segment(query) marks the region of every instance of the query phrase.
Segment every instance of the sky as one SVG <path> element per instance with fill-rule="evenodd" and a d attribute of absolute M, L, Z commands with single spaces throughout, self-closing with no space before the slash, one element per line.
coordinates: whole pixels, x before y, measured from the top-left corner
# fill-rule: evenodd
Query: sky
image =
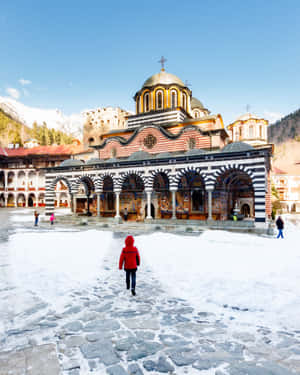
<path fill-rule="evenodd" d="M 0 96 L 9 96 L 29 106 L 48 109 L 58 108 L 68 115 L 88 109 L 107 106 L 115 106 L 134 111 L 133 96 L 142 86 L 146 79 L 160 70 L 159 58 L 163 55 L 167 59 L 166 70 L 191 84 L 192 93 L 213 113 L 220 113 L 223 117 L 225 124 L 229 124 L 246 111 L 248 104 L 251 111 L 272 121 L 300 108 L 300 0 L 242 0 L 228 0 L 150 1 L 109 1 L 93 0 L 85 1 L 70 0 L 34 1 L 15 0 L 1 2 L 0 23 Z"/>

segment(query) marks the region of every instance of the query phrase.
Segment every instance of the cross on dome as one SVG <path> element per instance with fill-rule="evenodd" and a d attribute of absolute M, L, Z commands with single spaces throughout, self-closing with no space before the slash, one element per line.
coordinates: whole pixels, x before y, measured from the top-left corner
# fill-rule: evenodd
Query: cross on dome
<path fill-rule="evenodd" d="M 164 63 L 168 60 L 164 58 L 164 57 L 163 55 L 159 61 L 158 61 L 161 65 L 162 66 L 161 71 L 165 71 L 164 67 Z"/>

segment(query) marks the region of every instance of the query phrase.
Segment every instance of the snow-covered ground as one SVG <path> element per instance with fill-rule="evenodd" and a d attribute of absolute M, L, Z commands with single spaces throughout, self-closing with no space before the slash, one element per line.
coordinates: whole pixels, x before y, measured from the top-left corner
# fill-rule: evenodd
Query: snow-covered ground
<path fill-rule="evenodd" d="M 281 330 L 300 330 L 300 252 L 299 248 L 300 228 L 298 222 L 291 217 L 286 217 L 285 240 L 223 231 L 204 231 L 200 236 L 183 236 L 160 232 L 136 237 L 136 245 L 139 249 L 142 260 L 141 268 L 146 266 L 153 270 L 152 277 L 156 278 L 171 297 L 182 298 L 199 311 L 213 312 L 236 330 L 238 324 L 244 330 L 255 331 L 257 326 L 263 326 L 275 331 Z M 36 298 L 52 306 L 56 311 L 67 304 L 70 292 L 92 289 L 101 273 L 105 270 L 104 258 L 114 257 L 115 268 L 105 272 L 117 273 L 118 261 L 115 251 L 111 252 L 116 246 L 120 247 L 120 239 L 110 231 L 66 229 L 58 226 L 51 227 L 45 223 L 36 229 L 30 224 L 34 222 L 31 209 L 21 211 L 15 210 L 10 212 L 8 221 L 0 212 L 1 225 L 15 226 L 14 232 L 9 235 L 8 240 L 0 242 L 0 318 L 0 335 L 8 321 L 30 307 Z M 141 287 L 138 294 L 144 294 Z M 123 274 L 120 278 L 123 284 Z"/>
<path fill-rule="evenodd" d="M 254 325 L 264 325 L 278 329 L 300 329 L 300 250 L 299 244 L 300 232 L 300 227 L 293 223 L 286 218 L 285 240 L 246 234 L 241 234 L 222 231 L 205 231 L 200 237 L 185 237 L 164 233 L 156 233 L 149 236 L 142 236 L 137 238 L 137 243 L 146 261 L 150 265 L 157 276 L 170 291 L 174 295 L 187 299 L 193 306 L 206 311 L 211 311 L 223 314 L 229 319 L 237 316 L 239 324 Z"/>

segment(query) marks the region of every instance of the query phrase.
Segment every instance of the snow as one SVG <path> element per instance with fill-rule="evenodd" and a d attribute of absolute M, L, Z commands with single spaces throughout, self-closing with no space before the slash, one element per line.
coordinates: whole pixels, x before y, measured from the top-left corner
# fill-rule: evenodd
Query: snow
<path fill-rule="evenodd" d="M 222 231 L 212 231 L 208 230 L 197 236 L 185 236 L 160 232 L 136 236 L 136 243 L 141 255 L 141 268 L 144 264 L 152 269 L 154 276 L 170 296 L 186 299 L 197 311 L 212 312 L 221 317 L 232 326 L 238 324 L 252 332 L 258 324 L 276 330 L 283 329 L 292 330 L 300 328 L 300 250 L 297 244 L 300 233 L 300 227 L 286 218 L 285 240 L 280 239 Z M 93 229 L 64 228 L 56 225 L 52 229 L 48 223 L 42 223 L 37 229 L 30 225 L 33 220 L 32 211 L 26 210 L 22 211 L 14 210 L 10 214 L 10 222 L 16 226 L 14 233 L 9 235 L 7 242 L 0 242 L 0 288 L 2 299 L 0 306 L 0 317 L 7 313 L 7 306 L 16 313 L 29 306 L 35 296 L 57 308 L 68 303 L 67 295 L 76 290 L 91 290 L 104 269 L 103 258 L 116 258 L 116 247 L 120 248 L 120 239 L 114 236 L 112 232 Z M 117 267 L 118 259 L 115 259 L 116 269 L 108 272 L 118 272 Z"/>
<path fill-rule="evenodd" d="M 5 112 L 9 114 L 13 117 L 24 123 L 28 126 L 32 128 L 34 121 L 41 125 L 45 122 L 48 128 L 55 128 L 53 129 L 64 131 L 78 137 L 81 137 L 82 129 L 85 120 L 83 111 L 78 114 L 72 114 L 69 116 L 63 114 L 60 110 L 56 109 L 43 109 L 39 108 L 29 107 L 13 99 L 6 97 L 0 97 L 0 106 Z"/>
<path fill-rule="evenodd" d="M 137 245 L 141 250 L 143 258 L 150 265 L 157 276 L 173 295 L 186 299 L 195 307 L 201 311 L 208 311 L 224 315 L 229 320 L 236 316 L 240 323 L 248 326 L 259 325 L 264 325 L 278 329 L 300 329 L 300 296 L 299 292 L 300 278 L 300 251 L 297 244 L 300 228 L 288 221 L 284 240 L 273 238 L 260 237 L 255 235 L 234 233 L 222 231 L 206 231 L 198 237 L 185 237 L 164 233 L 156 233 L 149 236 L 142 236 L 137 238 Z"/>

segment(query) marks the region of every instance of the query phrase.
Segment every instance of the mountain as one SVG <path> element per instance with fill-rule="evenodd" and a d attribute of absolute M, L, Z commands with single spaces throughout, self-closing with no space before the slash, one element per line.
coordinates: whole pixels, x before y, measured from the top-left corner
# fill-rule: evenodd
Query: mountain
<path fill-rule="evenodd" d="M 0 97 L 0 108 L 13 119 L 16 121 L 24 124 L 31 128 L 33 127 L 34 122 L 40 125 L 46 123 L 48 128 L 53 128 L 81 139 L 84 120 L 84 114 L 82 113 L 69 116 L 64 115 L 60 110 L 56 109 L 43 109 L 25 106 L 25 105 L 13 99 L 6 97 Z"/>
<path fill-rule="evenodd" d="M 300 140 L 300 108 L 294 112 L 284 117 L 280 120 L 269 126 L 268 131 L 268 139 L 270 143 L 274 143 L 275 145 L 283 143 L 289 140 Z"/>

